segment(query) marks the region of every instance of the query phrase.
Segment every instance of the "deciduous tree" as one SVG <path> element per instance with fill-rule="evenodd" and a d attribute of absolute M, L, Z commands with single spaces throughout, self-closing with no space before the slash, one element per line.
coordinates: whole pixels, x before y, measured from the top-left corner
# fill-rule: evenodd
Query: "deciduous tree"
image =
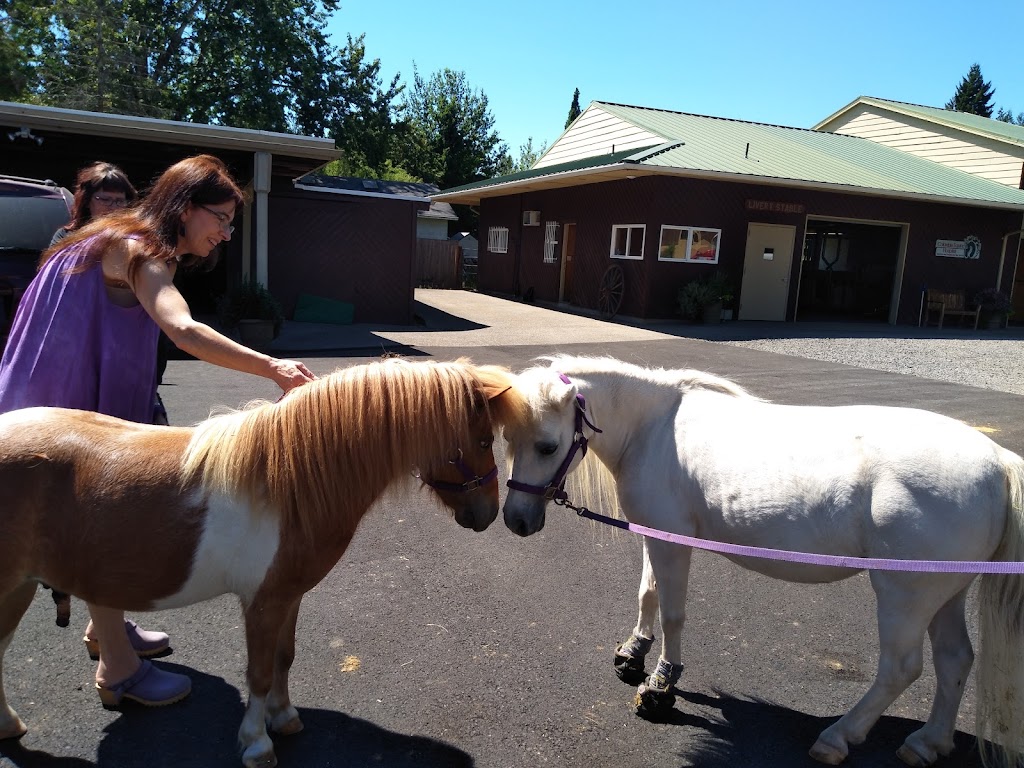
<path fill-rule="evenodd" d="M 520 146 L 520 153 L 518 159 L 513 159 L 510 155 L 506 154 L 502 162 L 499 166 L 497 170 L 498 175 L 508 175 L 514 173 L 531 169 L 536 162 L 544 153 L 548 148 L 544 145 L 534 148 L 532 136 L 528 138 L 526 143 Z"/>
<path fill-rule="evenodd" d="M 342 132 L 348 145 L 368 145 L 360 151 L 370 165 L 382 163 L 387 152 L 375 145 L 390 127 L 395 96 L 401 91 L 397 76 L 387 89 L 380 86 L 379 60 L 368 61 L 362 37 L 348 39 L 348 45 L 337 49 L 326 36 L 327 17 L 338 9 L 338 0 L 255 0 L 249 3 L 221 0 L 0 0 L 0 63 L 13 56 L 12 75 L 0 81 L 6 95 L 50 105 L 322 136 Z"/>
<path fill-rule="evenodd" d="M 424 79 L 414 67 L 413 85 L 399 114 L 409 127 L 402 165 L 413 174 L 444 189 L 493 177 L 507 154 L 507 148 L 494 129 L 494 122 L 485 93 L 470 86 L 465 74 L 447 68 Z"/>

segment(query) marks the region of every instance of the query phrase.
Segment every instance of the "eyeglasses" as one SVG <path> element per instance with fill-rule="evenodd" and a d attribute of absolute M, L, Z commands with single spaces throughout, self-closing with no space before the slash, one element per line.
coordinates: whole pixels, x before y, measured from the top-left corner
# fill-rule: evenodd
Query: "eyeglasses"
<path fill-rule="evenodd" d="M 127 204 L 127 200 L 123 197 L 111 197 L 100 195 L 95 195 L 91 198 L 93 202 L 101 203 L 103 205 L 110 208 L 124 208 Z"/>
<path fill-rule="evenodd" d="M 221 228 L 226 231 L 229 235 L 235 231 L 235 227 L 230 224 L 233 217 L 223 212 L 215 210 L 203 204 L 196 204 L 196 206 L 203 209 L 212 215 L 216 218 Z"/>

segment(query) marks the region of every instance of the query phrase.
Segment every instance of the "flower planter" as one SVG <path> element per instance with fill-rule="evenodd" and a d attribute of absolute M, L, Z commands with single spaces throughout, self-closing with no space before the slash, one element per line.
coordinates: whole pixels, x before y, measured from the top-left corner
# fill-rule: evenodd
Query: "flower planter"
<path fill-rule="evenodd" d="M 1007 317 L 1006 313 L 1000 312 L 993 312 L 982 309 L 979 315 L 979 327 L 987 329 L 1000 329 L 1006 326 Z"/>
<path fill-rule="evenodd" d="M 722 302 L 714 302 L 702 308 L 701 321 L 705 324 L 717 324 L 721 322 L 721 319 L 723 306 Z"/>
<path fill-rule="evenodd" d="M 241 342 L 248 347 L 261 351 L 267 350 L 274 339 L 274 324 L 273 320 L 249 319 L 242 319 L 238 321 L 238 326 Z"/>

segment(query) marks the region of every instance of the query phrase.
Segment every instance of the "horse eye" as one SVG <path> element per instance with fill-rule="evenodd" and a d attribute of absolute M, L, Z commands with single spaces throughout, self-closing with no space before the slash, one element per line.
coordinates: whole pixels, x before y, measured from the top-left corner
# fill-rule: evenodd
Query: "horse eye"
<path fill-rule="evenodd" d="M 485 450 L 490 448 L 492 444 L 493 440 L 491 439 L 485 439 L 480 441 L 480 447 Z"/>
<path fill-rule="evenodd" d="M 538 443 L 536 446 L 536 450 L 542 455 L 547 456 L 552 455 L 557 449 L 557 443 Z"/>

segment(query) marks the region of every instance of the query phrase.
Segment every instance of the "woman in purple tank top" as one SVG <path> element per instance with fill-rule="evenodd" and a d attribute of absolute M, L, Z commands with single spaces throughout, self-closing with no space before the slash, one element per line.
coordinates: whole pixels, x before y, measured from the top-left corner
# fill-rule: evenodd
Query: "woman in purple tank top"
<path fill-rule="evenodd" d="M 245 198 L 223 163 L 215 157 L 203 155 L 185 159 L 165 171 L 139 205 L 76 228 L 44 254 L 40 270 L 21 299 L 0 364 L 0 413 L 30 406 L 54 406 L 92 410 L 129 420 L 151 423 L 157 383 L 156 346 L 161 328 L 178 348 L 209 363 L 270 378 L 286 392 L 316 377 L 300 362 L 273 358 L 236 343 L 195 319 L 172 281 L 178 267 L 198 264 L 233 233 L 232 219 Z M 118 610 L 89 604 L 91 622 L 86 644 L 99 655 L 96 686 L 146 705 L 162 705 L 183 699 L 191 690 L 190 678 L 158 668 L 140 657 L 167 640 L 162 633 L 143 633 Z"/>

